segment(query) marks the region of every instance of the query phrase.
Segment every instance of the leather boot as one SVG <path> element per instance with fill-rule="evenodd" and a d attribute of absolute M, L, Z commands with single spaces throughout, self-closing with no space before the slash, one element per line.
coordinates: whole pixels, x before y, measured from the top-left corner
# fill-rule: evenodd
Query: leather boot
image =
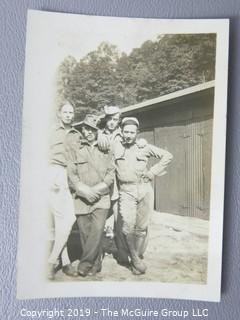
<path fill-rule="evenodd" d="M 71 264 L 69 264 L 62 267 L 62 269 L 63 273 L 67 275 L 68 276 L 73 277 L 77 277 L 78 275 L 78 273 Z"/>
<path fill-rule="evenodd" d="M 135 248 L 135 237 L 133 234 L 130 234 L 126 235 L 126 238 L 130 254 L 131 260 L 131 262 L 134 268 L 141 274 L 145 273 L 147 268 L 146 267 L 146 266 L 140 259 Z"/>

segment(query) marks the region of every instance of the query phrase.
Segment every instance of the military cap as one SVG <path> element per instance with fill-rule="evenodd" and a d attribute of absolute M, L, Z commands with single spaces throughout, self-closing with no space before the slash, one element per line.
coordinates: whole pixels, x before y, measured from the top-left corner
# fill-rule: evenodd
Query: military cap
<path fill-rule="evenodd" d="M 139 127 L 139 122 L 137 118 L 133 117 L 127 117 L 123 118 L 123 119 L 121 123 L 121 126 L 124 127 L 126 125 L 137 125 L 135 126 Z"/>
<path fill-rule="evenodd" d="M 85 125 L 95 129 L 97 130 L 100 129 L 96 126 L 98 125 L 99 119 L 96 115 L 92 114 L 87 114 L 84 119 L 84 120 L 79 123 L 78 125 L 81 126 Z"/>
<path fill-rule="evenodd" d="M 105 115 L 113 115 L 121 112 L 119 107 L 117 106 L 104 106 L 104 111 Z"/>

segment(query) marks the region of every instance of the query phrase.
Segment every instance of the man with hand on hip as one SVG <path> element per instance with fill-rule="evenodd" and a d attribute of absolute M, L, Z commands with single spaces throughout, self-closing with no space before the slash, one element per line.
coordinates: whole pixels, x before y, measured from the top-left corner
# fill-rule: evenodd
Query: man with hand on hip
<path fill-rule="evenodd" d="M 123 140 L 114 146 L 114 154 L 117 180 L 119 188 L 119 219 L 121 219 L 121 230 L 125 237 L 126 245 L 131 261 L 132 270 L 134 274 L 140 274 L 145 273 L 147 268 L 143 261 L 143 254 L 146 248 L 146 241 L 148 230 L 149 220 L 153 207 L 154 194 L 151 183 L 155 176 L 160 176 L 166 173 L 165 169 L 174 157 L 167 151 L 147 143 L 144 147 L 138 145 L 136 141 L 138 132 L 139 124 L 138 120 L 133 117 L 127 117 L 122 120 L 122 132 Z M 148 170 L 147 167 L 149 157 L 157 158 L 161 160 Z"/>

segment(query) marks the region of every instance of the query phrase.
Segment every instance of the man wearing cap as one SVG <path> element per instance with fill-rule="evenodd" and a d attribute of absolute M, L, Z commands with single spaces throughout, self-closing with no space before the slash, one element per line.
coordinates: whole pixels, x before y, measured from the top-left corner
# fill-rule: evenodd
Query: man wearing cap
<path fill-rule="evenodd" d="M 115 144 L 119 143 L 123 140 L 121 126 L 120 128 L 121 116 L 121 109 L 117 106 L 104 106 L 104 118 L 101 119 L 101 123 L 99 126 L 104 128 L 98 133 L 98 144 L 100 149 L 104 151 L 109 149 L 113 150 Z M 126 252 L 125 247 L 125 242 L 122 233 L 116 225 L 118 213 L 118 200 L 119 196 L 118 189 L 115 176 L 114 182 L 110 191 L 111 199 L 111 205 L 105 227 L 106 233 L 106 237 L 113 238 L 115 235 L 115 242 L 117 245 L 118 249 L 117 256 L 115 253 L 115 257 L 120 265 L 128 265 Z M 139 148 L 144 147 L 147 143 L 145 139 L 141 138 L 136 140 L 136 142 Z"/>
<path fill-rule="evenodd" d="M 72 123 L 74 116 L 74 107 L 68 102 L 64 102 L 60 107 L 57 114 L 58 118 L 58 123 L 52 132 L 50 150 L 49 186 L 50 184 L 49 197 L 49 203 L 50 211 L 54 220 L 54 224 L 55 236 L 54 243 L 48 262 L 48 276 L 49 280 L 53 280 L 55 276 L 55 269 L 59 262 L 58 260 L 60 253 L 63 267 L 61 271 L 70 276 L 77 276 L 76 272 L 71 265 L 67 254 L 66 243 L 72 227 L 75 220 L 73 200 L 69 190 L 67 175 L 67 166 L 69 158 L 69 153 L 72 146 L 80 143 L 80 133 L 72 127 Z"/>
<path fill-rule="evenodd" d="M 147 234 L 150 215 L 153 210 L 153 204 L 154 196 L 151 182 L 155 176 L 160 176 L 166 173 L 165 169 L 172 159 L 172 155 L 167 151 L 146 143 L 145 147 L 139 147 L 136 142 L 139 123 L 137 119 L 133 117 L 127 117 L 122 120 L 122 131 L 123 141 L 114 146 L 114 154 L 117 179 L 119 187 L 119 219 L 121 219 L 121 230 L 125 237 L 128 250 L 128 255 L 130 256 L 133 273 L 138 274 L 146 273 L 146 266 L 141 259 L 146 247 L 145 243 Z M 157 158 L 161 160 L 149 169 L 147 167 L 148 159 L 151 157 Z"/>
<path fill-rule="evenodd" d="M 97 140 L 98 130 L 97 124 L 99 119 L 94 115 L 87 115 L 80 125 L 83 137 L 80 148 L 75 149 L 68 167 L 69 180 L 75 193 L 74 201 L 75 207 L 75 212 L 80 233 L 80 240 L 83 250 L 78 268 L 78 272 L 80 276 L 94 275 L 101 270 L 101 254 L 102 252 L 101 243 L 104 227 L 110 206 L 110 188 L 114 180 L 115 170 L 112 153 L 109 151 L 100 151 Z"/>
<path fill-rule="evenodd" d="M 119 127 L 121 114 L 120 108 L 117 106 L 105 106 L 104 109 L 104 117 L 101 122 L 102 122 L 103 130 L 99 132 L 98 141 L 99 147 L 103 149 L 106 149 L 114 143 L 114 142 L 119 141 L 122 139 L 121 128 Z"/>
<path fill-rule="evenodd" d="M 113 146 L 116 142 L 120 142 L 122 139 L 122 134 L 120 126 L 119 127 L 121 112 L 119 106 L 104 106 L 104 118 L 101 119 L 102 124 L 100 124 L 103 128 L 98 135 L 98 144 L 100 149 L 104 151 L 109 149 L 112 150 Z M 114 231 L 113 233 L 114 225 L 115 220 L 116 222 L 118 211 L 118 190 L 116 182 L 115 178 L 110 191 L 111 199 L 111 205 L 105 227 L 107 237 L 112 238 L 114 237 Z"/>

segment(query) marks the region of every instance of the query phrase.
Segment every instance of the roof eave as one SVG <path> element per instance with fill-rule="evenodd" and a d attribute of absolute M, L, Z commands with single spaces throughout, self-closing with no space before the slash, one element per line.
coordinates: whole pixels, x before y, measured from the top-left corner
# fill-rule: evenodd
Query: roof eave
<path fill-rule="evenodd" d="M 208 89 L 214 88 L 215 86 L 215 82 L 214 80 L 207 82 L 205 82 L 205 83 L 190 87 L 186 89 L 181 90 L 165 95 L 155 98 L 144 101 L 140 103 L 129 106 L 121 109 L 122 114 L 137 110 L 141 111 L 141 109 L 145 110 L 147 108 L 153 105 L 166 102 L 172 100 L 186 96 L 196 93 L 199 93 Z"/>

